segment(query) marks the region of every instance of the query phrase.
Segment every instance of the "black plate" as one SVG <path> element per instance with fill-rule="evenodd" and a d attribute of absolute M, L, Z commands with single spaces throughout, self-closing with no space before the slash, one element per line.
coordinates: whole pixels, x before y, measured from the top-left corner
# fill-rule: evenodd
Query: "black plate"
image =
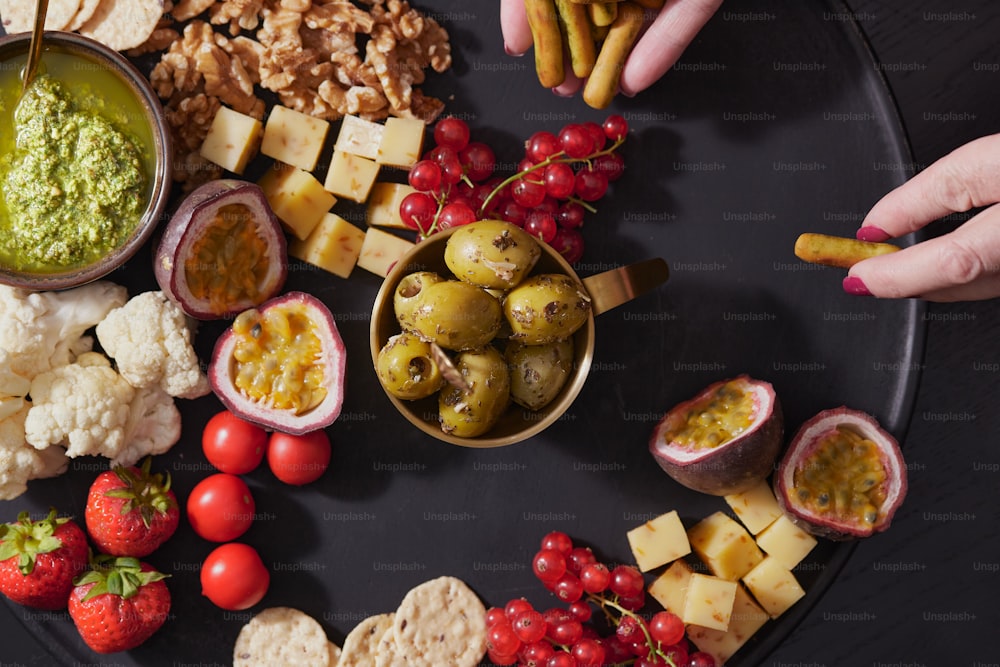
<path fill-rule="evenodd" d="M 263 468 L 248 476 L 260 516 L 245 537 L 273 569 L 271 590 L 260 606 L 292 605 L 317 616 L 337 642 L 364 616 L 394 609 L 409 587 L 443 573 L 462 577 L 491 605 L 524 595 L 543 608 L 555 602 L 530 573 L 530 559 L 547 530 L 562 529 L 612 563 L 631 561 L 625 531 L 672 508 L 689 524 L 725 506 L 721 500 L 686 491 L 664 475 L 647 454 L 647 438 L 663 411 L 715 380 L 744 373 L 773 382 L 784 407 L 789 432 L 817 411 L 845 404 L 871 413 L 899 437 L 908 422 L 922 358 L 923 309 L 916 301 L 883 302 L 847 296 L 840 290 L 841 271 L 804 265 L 792 255 L 793 240 L 804 230 L 851 236 L 870 204 L 910 175 L 912 162 L 891 97 L 864 41 L 841 3 L 784 1 L 723 7 L 672 73 L 646 94 L 617 101 L 611 110 L 629 119 L 633 134 L 624 148 L 626 174 L 586 223 L 587 252 L 579 270 L 583 276 L 654 255 L 665 257 L 673 273 L 668 285 L 598 318 L 595 362 L 587 385 L 565 418 L 534 440 L 499 450 L 474 450 L 445 445 L 408 427 L 378 388 L 368 353 L 369 311 L 381 279 L 359 270 L 347 281 L 296 265 L 287 288 L 309 290 L 330 304 L 348 348 L 347 396 L 342 417 L 328 430 L 335 447 L 333 467 L 319 483 L 298 490 L 281 485 Z M 426 91 L 448 99 L 448 111 L 469 121 L 474 136 L 497 149 L 505 175 L 512 171 L 531 132 L 605 117 L 578 101 L 558 98 L 537 86 L 531 58 L 504 57 L 495 7 L 446 0 L 419 2 L 449 28 L 455 49 L 454 70 L 429 80 Z M 110 659 L 126 665 L 229 664 L 233 640 L 252 612 L 221 612 L 199 594 L 198 566 L 214 545 L 201 541 L 183 521 L 177 536 L 148 560 L 172 577 L 173 615 L 163 630 L 137 650 Z M 796 571 L 808 595 L 779 620 L 770 622 L 730 664 L 758 665 L 830 586 L 852 547 L 823 542 Z M 3 520 L 51 506 L 82 517 L 87 487 L 103 463 L 77 459 L 64 478 L 34 482 L 26 496 L 0 505 Z M 182 441 L 157 464 L 171 472 L 181 498 L 211 471 L 200 451 L 200 429 L 220 407 L 214 396 L 180 404 L 185 417 Z M 95 663 L 65 613 L 38 613 L 14 607 L 15 615 L 62 664 Z M 148 250 L 112 277 L 136 291 L 153 289 Z M 206 360 L 220 325 L 206 324 L 198 336 L 198 350 Z M 334 209 L 363 225 L 359 208 Z"/>

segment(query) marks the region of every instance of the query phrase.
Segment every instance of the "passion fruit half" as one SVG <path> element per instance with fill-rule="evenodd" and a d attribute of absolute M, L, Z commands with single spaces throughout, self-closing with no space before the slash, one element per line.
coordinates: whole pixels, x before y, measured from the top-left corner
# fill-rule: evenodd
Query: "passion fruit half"
<path fill-rule="evenodd" d="M 711 384 L 694 397 L 670 409 L 658 423 L 649 442 L 650 452 L 663 470 L 676 481 L 689 488 L 707 494 L 722 496 L 747 490 L 770 474 L 781 449 L 784 431 L 781 407 L 772 385 L 768 382 L 742 375 Z"/>
<path fill-rule="evenodd" d="M 343 402 L 346 350 L 331 312 L 318 298 L 302 292 L 290 292 L 237 315 L 232 324 L 217 340 L 207 373 L 213 390 L 225 406 L 236 415 L 270 429 L 298 435 L 329 426 L 339 417 Z"/>
<path fill-rule="evenodd" d="M 192 191 L 181 203 L 165 228 L 155 250 L 154 275 L 161 289 L 191 317 L 204 320 L 229 318 L 247 309 L 252 308 L 277 295 L 284 285 L 287 273 L 287 253 L 286 240 L 279 222 L 258 185 L 237 179 L 222 179 L 207 183 Z"/>
<path fill-rule="evenodd" d="M 793 438 L 777 469 L 774 480 L 775 494 L 780 506 L 793 521 L 812 534 L 834 540 L 847 540 L 866 537 L 889 528 L 893 516 L 905 497 L 907 488 L 906 466 L 896 439 L 883 429 L 873 417 L 863 412 L 845 407 L 824 411 L 805 422 Z"/>

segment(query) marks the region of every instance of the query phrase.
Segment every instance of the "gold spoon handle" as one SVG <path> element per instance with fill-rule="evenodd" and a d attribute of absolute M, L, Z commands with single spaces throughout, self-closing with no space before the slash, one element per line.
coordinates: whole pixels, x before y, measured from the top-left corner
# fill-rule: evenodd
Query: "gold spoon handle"
<path fill-rule="evenodd" d="M 591 305 L 592 311 L 595 316 L 621 305 L 667 281 L 669 274 L 668 264 L 662 258 L 653 258 L 600 273 L 581 279 L 592 300 Z"/>
<path fill-rule="evenodd" d="M 37 0 L 36 10 L 34 23 L 27 61 L 23 78 L 23 86 L 22 90 L 26 91 L 28 87 L 34 78 L 40 59 L 42 47 L 43 35 L 48 6 L 48 0 Z"/>

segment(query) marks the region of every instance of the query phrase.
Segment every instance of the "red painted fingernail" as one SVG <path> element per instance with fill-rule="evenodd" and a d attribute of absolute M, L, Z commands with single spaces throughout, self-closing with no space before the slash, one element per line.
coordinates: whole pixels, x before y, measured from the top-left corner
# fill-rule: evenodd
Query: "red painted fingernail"
<path fill-rule="evenodd" d="M 842 285 L 845 292 L 849 294 L 861 296 L 872 296 L 872 294 L 862 280 L 855 276 L 847 276 L 843 281 Z"/>
<path fill-rule="evenodd" d="M 869 242 L 883 242 L 891 238 L 889 234 L 882 229 L 876 226 L 862 226 L 856 233 L 856 239 Z"/>

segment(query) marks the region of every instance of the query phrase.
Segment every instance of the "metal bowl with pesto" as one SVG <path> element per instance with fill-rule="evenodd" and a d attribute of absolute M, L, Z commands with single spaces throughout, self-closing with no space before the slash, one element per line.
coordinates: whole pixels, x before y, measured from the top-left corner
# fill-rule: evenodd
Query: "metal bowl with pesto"
<path fill-rule="evenodd" d="M 31 34 L 24 33 L 0 37 L 0 283 L 35 290 L 65 289 L 96 280 L 119 268 L 145 244 L 161 220 L 169 197 L 171 152 L 170 139 L 160 102 L 145 76 L 122 55 L 96 41 L 74 33 L 46 31 L 38 74 L 22 95 L 22 72 L 27 56 Z"/>

